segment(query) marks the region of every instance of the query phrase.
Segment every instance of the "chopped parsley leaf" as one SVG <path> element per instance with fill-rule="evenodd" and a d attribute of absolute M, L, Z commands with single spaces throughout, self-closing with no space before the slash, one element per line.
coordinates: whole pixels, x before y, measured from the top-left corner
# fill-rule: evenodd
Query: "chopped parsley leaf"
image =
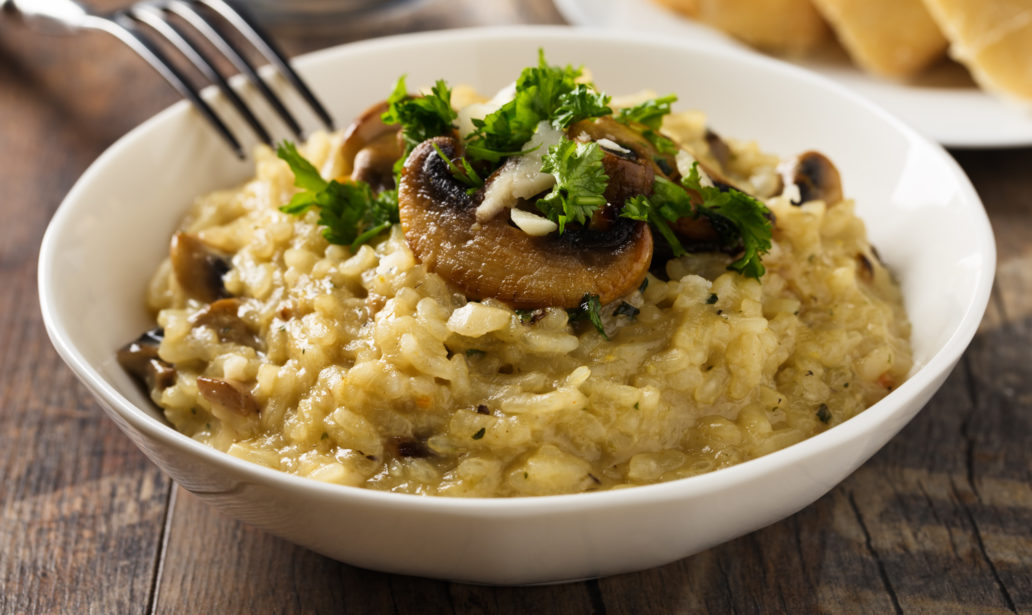
<path fill-rule="evenodd" d="M 597 209 L 606 203 L 604 192 L 609 182 L 602 162 L 603 152 L 596 142 L 575 142 L 564 137 L 543 156 L 542 172 L 552 174 L 557 181 L 547 195 L 536 202 L 537 207 L 551 220 L 557 223 L 559 234 L 563 233 L 568 222 L 586 224 Z"/>
<path fill-rule="evenodd" d="M 680 185 L 660 177 L 654 179 L 653 194 L 649 197 L 639 195 L 628 200 L 621 215 L 635 220 L 648 221 L 670 245 L 675 257 L 687 253 L 668 224 L 682 217 L 696 218 L 701 215 L 709 218 L 726 243 L 741 241 L 743 249 L 742 256 L 729 265 L 729 269 L 734 270 L 748 277 L 759 278 L 766 272 L 760 257 L 771 248 L 772 225 L 768 218 L 769 210 L 758 200 L 733 188 L 723 191 L 714 186 L 702 186 L 698 163 L 694 163 L 688 176 L 682 178 Z M 694 204 L 688 190 L 697 194 L 702 200 L 701 204 Z"/>
<path fill-rule="evenodd" d="M 521 148 L 533 135 L 540 121 L 551 120 L 565 100 L 568 107 L 575 108 L 577 96 L 568 97 L 577 88 L 576 80 L 583 72 L 570 66 L 564 67 L 550 66 L 545 59 L 543 50 L 539 50 L 539 61 L 537 66 L 525 68 L 517 80 L 514 98 L 483 118 L 473 119 L 475 130 L 466 143 L 466 151 L 473 161 L 486 160 L 497 163 L 503 158 L 521 153 Z"/>
<path fill-rule="evenodd" d="M 663 117 L 671 113 L 671 104 L 677 101 L 677 95 L 671 94 L 663 97 L 648 100 L 634 106 L 620 109 L 614 117 L 617 121 L 627 124 L 633 122 L 640 123 L 653 130 L 659 130 Z"/>
<path fill-rule="evenodd" d="M 699 211 L 712 218 L 715 216 L 729 221 L 736 230 L 741 239 L 744 251 L 741 257 L 729 265 L 729 268 L 749 277 L 759 278 L 766 272 L 761 260 L 761 255 L 771 249 L 772 226 L 768 216 L 770 212 L 768 208 L 756 199 L 733 188 L 723 191 L 714 186 L 702 186 L 697 161 L 688 176 L 682 179 L 682 183 L 685 187 L 698 193 L 704 199 Z"/>
<path fill-rule="evenodd" d="M 405 151 L 399 162 L 399 167 L 418 144 L 430 138 L 451 134 L 455 129 L 453 122 L 458 116 L 451 105 L 451 91 L 445 80 L 438 80 L 426 96 L 412 96 L 408 94 L 403 74 L 397 81 L 393 90 L 387 100 L 388 110 L 380 116 L 384 124 L 400 124 L 402 137 L 406 146 Z"/>
<path fill-rule="evenodd" d="M 584 294 L 578 307 L 567 310 L 569 321 L 574 322 L 587 318 L 604 339 L 609 340 L 602 323 L 600 314 L 601 306 L 599 295 L 587 293 Z"/>
<path fill-rule="evenodd" d="M 828 423 L 832 417 L 831 418 L 831 413 L 827 404 L 821 403 L 816 413 L 817 417 L 820 421 L 824 423 Z"/>
<path fill-rule="evenodd" d="M 612 114 L 612 109 L 608 106 L 611 96 L 597 91 L 584 84 L 577 84 L 573 90 L 564 94 L 559 97 L 559 106 L 552 114 L 552 124 L 559 129 L 565 129 L 575 122 L 585 119 Z"/>
<path fill-rule="evenodd" d="M 295 176 L 295 185 L 302 190 L 295 194 L 289 203 L 279 208 L 285 213 L 299 215 L 314 207 L 319 210 L 319 225 L 324 226 L 323 235 L 329 242 L 349 246 L 352 250 L 374 238 L 398 221 L 397 190 L 387 190 L 375 195 L 369 185 L 361 181 L 337 182 L 323 179 L 313 165 L 299 153 L 293 143 L 285 141 L 277 149 L 277 155 L 288 164 Z"/>
<path fill-rule="evenodd" d="M 472 439 L 474 440 L 478 440 L 484 437 L 487 428 L 481 427 L 477 432 L 473 434 Z"/>
<path fill-rule="evenodd" d="M 613 118 L 624 124 L 637 123 L 643 125 L 642 135 L 662 154 L 674 154 L 677 150 L 677 146 L 668 138 L 659 133 L 663 118 L 671 112 L 671 104 L 677 101 L 677 95 L 671 94 L 666 96 L 645 101 L 637 105 L 619 110 Z"/>

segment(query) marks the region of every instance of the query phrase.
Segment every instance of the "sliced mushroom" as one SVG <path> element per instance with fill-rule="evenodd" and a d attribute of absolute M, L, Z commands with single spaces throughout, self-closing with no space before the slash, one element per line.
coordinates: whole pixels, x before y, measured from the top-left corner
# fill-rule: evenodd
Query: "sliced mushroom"
<path fill-rule="evenodd" d="M 598 118 L 583 120 L 573 123 L 567 130 L 568 135 L 575 140 L 584 136 L 593 141 L 607 140 L 616 144 L 632 153 L 634 159 L 649 163 L 655 171 L 669 178 L 677 178 L 677 168 L 675 159 L 673 155 L 659 152 L 653 144 L 643 135 L 641 130 L 617 121 L 611 115 Z"/>
<path fill-rule="evenodd" d="M 627 199 L 639 194 L 650 194 L 655 176 L 655 167 L 642 161 L 635 156 L 630 156 L 620 153 L 611 152 L 603 147 L 603 156 L 602 161 L 605 172 L 609 179 L 604 195 L 608 202 L 620 208 Z"/>
<path fill-rule="evenodd" d="M 218 300 L 212 303 L 203 311 L 195 315 L 191 320 L 193 326 L 204 326 L 213 329 L 222 343 L 233 343 L 258 349 L 260 342 L 249 326 L 239 317 L 239 311 L 244 302 L 238 298 L 227 298 Z"/>
<path fill-rule="evenodd" d="M 146 391 L 162 390 L 173 384 L 176 378 L 176 370 L 172 365 L 159 357 L 158 350 L 164 334 L 162 328 L 156 328 L 144 333 L 136 340 L 119 349 L 116 355 L 117 361 L 126 371 L 145 387 Z"/>
<path fill-rule="evenodd" d="M 170 248 L 170 258 L 175 278 L 182 289 L 188 296 L 207 303 L 229 296 L 223 282 L 223 277 L 230 269 L 229 258 L 194 236 L 181 231 L 172 236 Z"/>
<path fill-rule="evenodd" d="M 619 217 L 605 233 L 585 229 L 568 229 L 564 234 L 532 237 L 508 223 L 507 217 L 499 216 L 477 223 L 474 212 L 481 194 L 473 196 L 450 174 L 447 164 L 434 150 L 435 145 L 448 156 L 457 157 L 459 144 L 454 138 L 439 137 L 420 144 L 410 155 L 403 170 L 399 195 L 399 214 L 406 238 L 415 255 L 432 271 L 438 273 L 472 299 L 496 298 L 516 308 L 534 308 L 548 306 L 575 308 L 585 293 L 596 294 L 604 304 L 637 288 L 648 270 L 653 246 L 651 233 L 645 223 Z"/>
<path fill-rule="evenodd" d="M 404 148 L 400 138 L 400 125 L 386 125 L 381 118 L 382 114 L 388 110 L 388 103 L 383 101 L 370 107 L 357 117 L 345 131 L 342 147 L 343 173 L 352 179 L 366 182 L 377 192 L 394 187 L 394 179 L 393 164 L 404 154 Z"/>
<path fill-rule="evenodd" d="M 603 155 L 602 162 L 608 181 L 604 196 L 607 203 L 595 211 L 589 224 L 590 229 L 597 232 L 607 232 L 617 220 L 625 202 L 633 196 L 651 193 L 655 174 L 654 166 L 642 161 L 632 154 L 628 156 L 622 152 L 615 152 L 602 146 Z"/>
<path fill-rule="evenodd" d="M 785 181 L 795 184 L 799 190 L 799 201 L 792 203 L 797 205 L 816 200 L 823 200 L 828 206 L 839 202 L 844 198 L 840 173 L 834 164 L 824 155 L 815 151 L 808 151 L 799 155 L 786 172 Z"/>
<path fill-rule="evenodd" d="M 199 393 L 210 403 L 234 412 L 242 416 L 250 416 L 258 414 L 261 407 L 248 390 L 240 383 L 227 380 L 199 376 L 196 381 Z"/>
<path fill-rule="evenodd" d="M 704 138 L 709 149 L 709 153 L 720 166 L 722 170 L 726 169 L 732 155 L 732 151 L 729 145 L 721 138 L 719 134 L 707 127 Z"/>
<path fill-rule="evenodd" d="M 874 265 L 868 257 L 862 252 L 858 252 L 856 256 L 858 278 L 864 282 L 869 284 L 873 282 L 875 272 Z"/>

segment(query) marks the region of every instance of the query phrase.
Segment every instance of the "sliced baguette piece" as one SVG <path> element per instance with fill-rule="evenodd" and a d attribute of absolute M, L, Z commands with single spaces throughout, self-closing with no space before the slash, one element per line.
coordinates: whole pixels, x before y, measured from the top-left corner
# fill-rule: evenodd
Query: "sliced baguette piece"
<path fill-rule="evenodd" d="M 656 0 L 656 2 L 684 15 L 692 17 L 696 17 L 698 13 L 698 0 Z"/>
<path fill-rule="evenodd" d="M 929 14 L 921 0 L 813 0 L 814 4 L 834 30 L 840 42 L 857 65 L 867 72 L 890 78 L 905 79 L 914 75 L 945 54 L 947 41 Z"/>
<path fill-rule="evenodd" d="M 814 8 L 810 0 L 690 0 L 696 5 L 696 15 L 698 19 L 748 44 L 774 53 L 790 55 L 801 55 L 816 47 L 829 38 L 830 32 L 822 17 Z"/>
<path fill-rule="evenodd" d="M 950 56 L 967 66 L 978 83 L 987 90 L 1027 102 L 1032 101 L 1032 0 L 924 0 L 928 9 L 950 41 Z"/>

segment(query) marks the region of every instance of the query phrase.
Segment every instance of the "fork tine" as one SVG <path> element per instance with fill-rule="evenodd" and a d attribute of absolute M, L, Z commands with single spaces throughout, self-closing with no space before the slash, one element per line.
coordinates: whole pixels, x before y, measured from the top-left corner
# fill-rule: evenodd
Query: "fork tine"
<path fill-rule="evenodd" d="M 123 12 L 116 12 L 110 20 L 104 20 L 106 30 L 129 46 L 171 84 L 178 92 L 192 103 L 230 146 L 239 158 L 244 159 L 245 153 L 240 143 L 228 128 L 181 73 L 164 55 L 139 29 L 131 16 Z"/>
<path fill-rule="evenodd" d="M 239 53 L 235 47 L 200 13 L 190 4 L 181 0 L 170 0 L 163 5 L 168 10 L 184 19 L 199 32 L 242 73 L 246 75 L 248 79 L 262 94 L 298 139 L 302 139 L 302 132 L 298 122 L 278 97 L 259 76 L 251 63 Z"/>
<path fill-rule="evenodd" d="M 272 64 L 280 71 L 300 93 L 328 130 L 334 130 L 333 119 L 305 83 L 297 74 L 287 61 L 284 55 L 274 44 L 272 40 L 250 17 L 245 11 L 225 0 L 196 0 L 207 6 L 219 14 L 243 34 L 252 45 Z"/>
<path fill-rule="evenodd" d="M 216 84 L 222 93 L 252 128 L 262 141 L 271 145 L 272 139 L 267 131 L 211 62 L 183 33 L 177 25 L 166 20 L 163 10 L 151 4 L 136 4 L 128 10 L 132 17 L 148 26 L 162 36 L 178 50 L 210 81 Z"/>

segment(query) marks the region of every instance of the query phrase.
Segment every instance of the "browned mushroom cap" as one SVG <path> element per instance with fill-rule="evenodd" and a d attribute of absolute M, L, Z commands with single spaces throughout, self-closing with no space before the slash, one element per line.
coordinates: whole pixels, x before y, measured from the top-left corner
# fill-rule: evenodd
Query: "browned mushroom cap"
<path fill-rule="evenodd" d="M 118 350 L 116 357 L 120 365 L 132 376 L 145 387 L 148 393 L 155 390 L 162 390 L 175 383 L 176 371 L 172 365 L 161 359 L 158 354 L 158 349 L 163 336 L 163 329 L 157 328 L 144 333 L 137 339 Z"/>
<path fill-rule="evenodd" d="M 242 416 L 257 415 L 261 407 L 251 394 L 242 384 L 232 381 L 200 376 L 196 379 L 198 390 L 203 398 L 212 404 L 233 411 Z"/>
<path fill-rule="evenodd" d="M 840 202 L 843 198 L 843 192 L 840 174 L 835 165 L 824 155 L 815 151 L 808 151 L 798 156 L 788 173 L 790 180 L 798 186 L 800 194 L 799 202 L 793 204 L 800 204 L 815 200 L 821 200 L 830 205 Z"/>
<path fill-rule="evenodd" d="M 381 120 L 381 115 L 388 110 L 388 103 L 383 101 L 370 107 L 355 119 L 345 131 L 342 147 L 343 173 L 352 179 L 366 182 L 377 192 L 394 187 L 394 178 L 393 165 L 404 152 L 404 148 L 399 138 L 400 125 L 387 125 Z"/>
<path fill-rule="evenodd" d="M 516 308 L 556 307 L 575 308 L 585 293 L 597 294 L 603 304 L 628 293 L 638 286 L 648 270 L 652 252 L 652 237 L 646 223 L 620 218 L 604 233 L 583 229 L 568 229 L 563 235 L 531 236 L 509 224 L 508 216 L 498 216 L 477 224 L 474 211 L 482 195 L 472 196 L 451 175 L 445 162 L 434 150 L 435 145 L 448 156 L 455 157 L 459 150 L 457 140 L 446 137 L 439 137 L 422 143 L 413 150 L 403 167 L 399 196 L 400 220 L 410 247 L 429 270 L 438 273 L 472 299 L 496 298 Z"/>
<path fill-rule="evenodd" d="M 170 258 L 175 278 L 182 289 L 188 296 L 204 302 L 211 302 L 229 295 L 223 283 L 223 276 L 230 268 L 228 258 L 195 236 L 179 231 L 172 237 L 170 248 Z"/>

